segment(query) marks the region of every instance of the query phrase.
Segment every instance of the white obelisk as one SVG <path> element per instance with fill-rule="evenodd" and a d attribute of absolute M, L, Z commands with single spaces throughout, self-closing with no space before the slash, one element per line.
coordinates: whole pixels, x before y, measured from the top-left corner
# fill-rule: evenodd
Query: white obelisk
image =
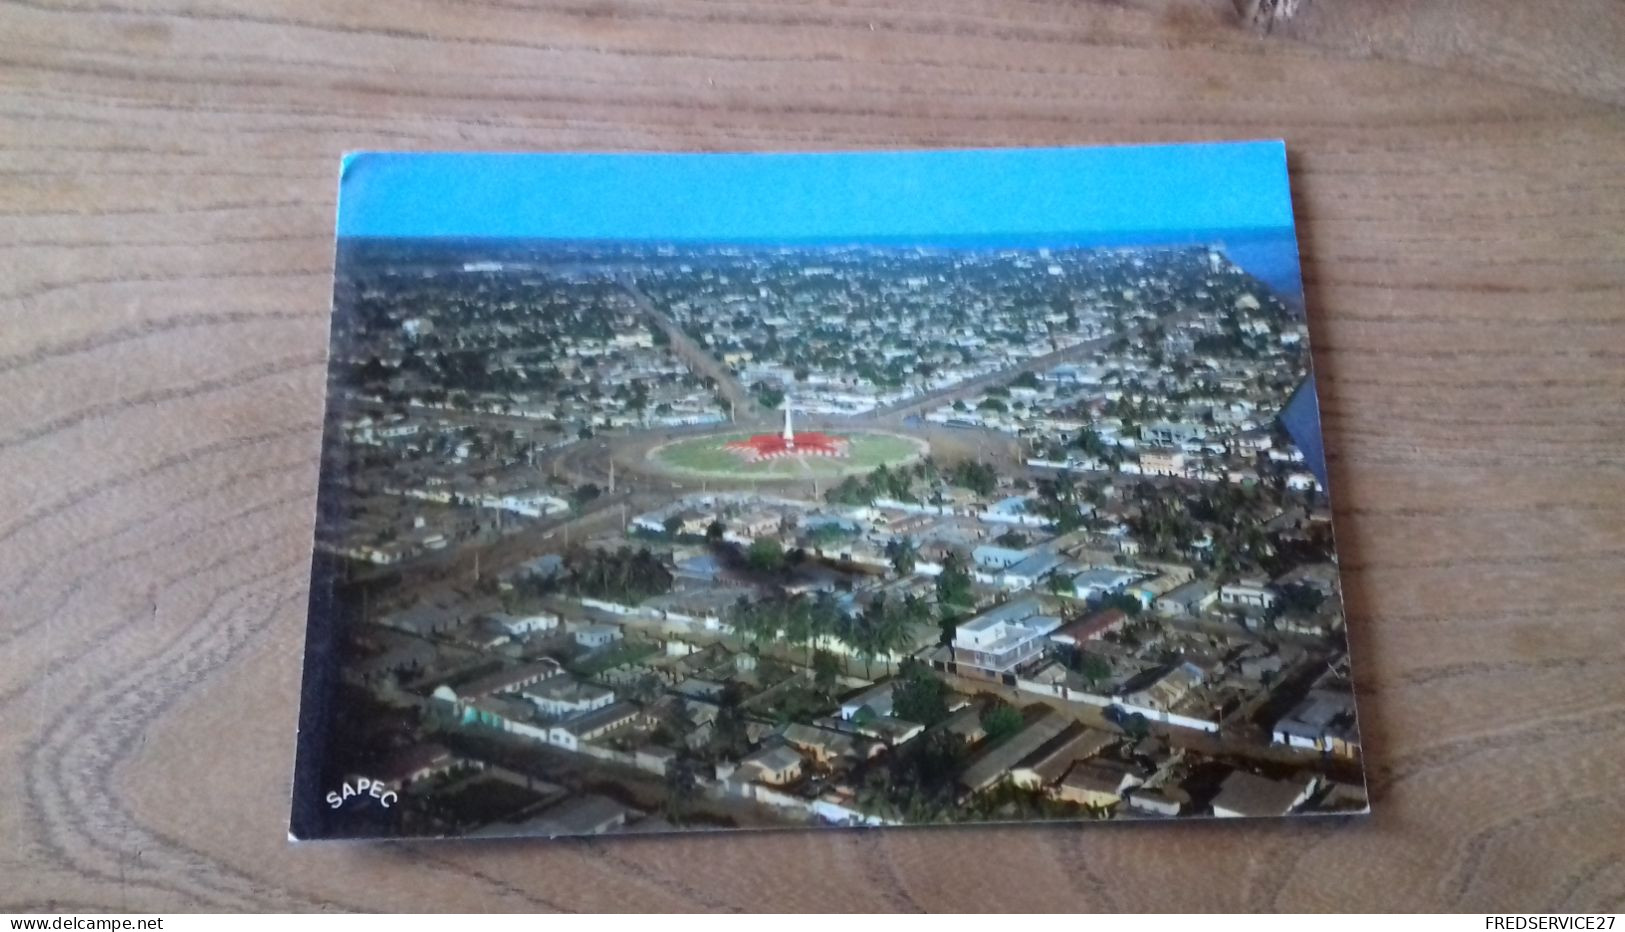
<path fill-rule="evenodd" d="M 794 449 L 794 436 L 792 426 L 791 406 L 790 401 L 787 395 L 784 404 L 784 425 L 782 433 L 782 437 L 785 443 L 787 449 Z"/>

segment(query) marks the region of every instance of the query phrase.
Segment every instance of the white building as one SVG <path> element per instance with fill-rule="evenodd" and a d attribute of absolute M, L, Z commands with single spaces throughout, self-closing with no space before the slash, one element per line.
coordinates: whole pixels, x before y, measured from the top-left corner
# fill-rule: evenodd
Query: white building
<path fill-rule="evenodd" d="M 1073 577 L 1072 582 L 1073 593 L 1077 598 L 1090 600 L 1106 595 L 1120 593 L 1130 584 L 1145 577 L 1144 573 L 1116 567 L 1091 567 Z"/>
<path fill-rule="evenodd" d="M 609 706 L 615 701 L 614 691 L 589 683 L 585 683 L 568 676 L 556 676 L 520 690 L 520 695 L 531 703 L 544 715 L 558 717 L 582 713 Z"/>
<path fill-rule="evenodd" d="M 607 646 L 622 637 L 622 632 L 619 626 L 606 623 L 586 623 L 577 626 L 573 633 L 575 641 L 584 647 L 593 648 Z"/>
<path fill-rule="evenodd" d="M 568 511 L 570 506 L 567 501 L 559 497 L 537 492 L 516 492 L 504 495 L 486 497 L 481 500 L 482 505 L 530 517 L 539 517 Z"/>
<path fill-rule="evenodd" d="M 636 722 L 641 714 L 636 706 L 627 702 L 618 702 L 576 715 L 548 729 L 548 742 L 553 745 L 574 751 L 579 749 L 582 743 L 592 741 L 613 731 Z"/>
<path fill-rule="evenodd" d="M 522 637 L 536 632 L 556 629 L 560 624 L 560 616 L 547 612 L 538 612 L 530 614 L 518 615 L 503 613 L 492 613 L 486 617 L 513 637 Z"/>
<path fill-rule="evenodd" d="M 1277 594 L 1267 586 L 1262 579 L 1244 578 L 1221 587 L 1219 599 L 1224 606 L 1248 609 L 1267 609 L 1273 607 L 1278 600 Z"/>
<path fill-rule="evenodd" d="M 1044 612 L 1041 601 L 1030 597 L 1008 602 L 981 614 L 958 626 L 951 647 L 951 656 L 959 674 L 997 679 L 1041 653 L 1046 642 L 1045 636 L 1061 626 L 1062 619 Z"/>

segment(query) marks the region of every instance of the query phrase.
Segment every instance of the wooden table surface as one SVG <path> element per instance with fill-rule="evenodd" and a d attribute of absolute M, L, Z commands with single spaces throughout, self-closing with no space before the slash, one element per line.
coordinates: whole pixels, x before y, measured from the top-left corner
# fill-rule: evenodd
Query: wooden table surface
<path fill-rule="evenodd" d="M 1625 5 L 1615 0 L 1311 1 L 1298 19 L 1265 38 L 1234 27 L 1229 0 L 374 0 L 24 0 L 0 4 L 0 891 L 4 910 L 1211 909 L 1625 909 L 1625 408 Z M 802 832 L 561 842 L 289 845 L 285 833 L 316 479 L 337 160 L 344 149 L 747 149 L 1085 144 L 1284 136 L 1291 156 L 1375 811 L 1366 821 Z"/>

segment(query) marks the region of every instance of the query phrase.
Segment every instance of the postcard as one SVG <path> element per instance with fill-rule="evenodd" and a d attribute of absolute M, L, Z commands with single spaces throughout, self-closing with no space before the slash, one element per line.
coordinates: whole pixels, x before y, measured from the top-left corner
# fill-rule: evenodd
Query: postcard
<path fill-rule="evenodd" d="M 1284 146 L 1280 141 L 1106 148 L 793 154 L 351 154 L 342 167 L 327 403 L 291 830 L 295 839 L 562 835 L 1050 820 L 1138 820 L 1360 813 L 1368 809 Z"/>

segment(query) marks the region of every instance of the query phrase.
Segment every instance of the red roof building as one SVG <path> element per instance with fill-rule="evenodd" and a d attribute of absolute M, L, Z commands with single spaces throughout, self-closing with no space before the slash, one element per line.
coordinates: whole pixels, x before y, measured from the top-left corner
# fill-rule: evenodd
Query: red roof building
<path fill-rule="evenodd" d="M 1095 612 L 1067 624 L 1049 635 L 1052 641 L 1076 646 L 1109 632 L 1121 628 L 1128 619 L 1127 614 L 1119 609 L 1112 608 Z"/>

